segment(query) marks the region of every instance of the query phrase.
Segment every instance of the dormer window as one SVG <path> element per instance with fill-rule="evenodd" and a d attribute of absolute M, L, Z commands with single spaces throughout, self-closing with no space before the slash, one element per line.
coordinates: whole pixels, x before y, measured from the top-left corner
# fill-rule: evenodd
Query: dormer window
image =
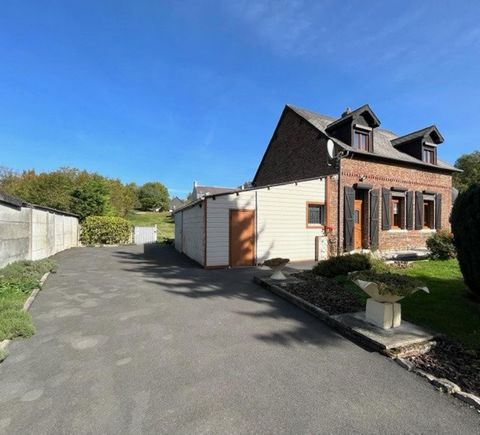
<path fill-rule="evenodd" d="M 435 152 L 436 150 L 434 146 L 424 145 L 423 146 L 423 152 L 422 157 L 423 155 L 423 161 L 426 163 L 432 164 L 432 165 L 436 164 L 436 157 Z"/>
<path fill-rule="evenodd" d="M 370 132 L 361 130 L 359 129 L 354 129 L 353 136 L 353 148 L 359 149 L 360 150 L 369 151 L 370 149 Z"/>

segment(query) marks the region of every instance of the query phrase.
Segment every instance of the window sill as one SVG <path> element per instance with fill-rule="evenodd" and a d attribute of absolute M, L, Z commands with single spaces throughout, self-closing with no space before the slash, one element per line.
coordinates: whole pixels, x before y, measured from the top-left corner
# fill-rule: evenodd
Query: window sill
<path fill-rule="evenodd" d="M 418 231 L 426 233 L 431 233 L 436 232 L 436 229 L 434 228 L 424 228 Z"/>
<path fill-rule="evenodd" d="M 394 229 L 386 230 L 390 233 L 405 233 L 409 231 L 407 229 L 397 228 L 392 228 Z"/>

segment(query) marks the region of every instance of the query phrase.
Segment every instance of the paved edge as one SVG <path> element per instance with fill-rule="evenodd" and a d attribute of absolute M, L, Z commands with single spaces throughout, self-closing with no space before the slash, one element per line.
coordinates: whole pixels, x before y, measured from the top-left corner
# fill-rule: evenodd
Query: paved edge
<path fill-rule="evenodd" d="M 29 311 L 30 308 L 51 272 L 46 272 L 42 277 L 39 282 L 39 286 L 37 288 L 33 289 L 31 294 L 24 303 L 23 308 L 22 306 L 22 311 Z M 6 339 L 0 342 L 0 351 L 4 352 L 3 359 L 1 354 L 0 356 L 0 363 L 8 357 L 8 346 L 12 339 Z"/>
<path fill-rule="evenodd" d="M 345 337 L 364 348 L 378 352 L 398 363 L 398 365 L 410 372 L 417 374 L 426 380 L 440 391 L 452 395 L 480 411 L 480 397 L 473 394 L 462 391 L 458 385 L 444 378 L 438 378 L 420 369 L 415 368 L 414 364 L 401 357 L 389 354 L 388 349 L 378 343 L 373 341 L 351 329 L 328 314 L 328 312 L 308 302 L 301 298 L 290 293 L 278 286 L 270 283 L 258 276 L 254 276 L 253 281 L 268 290 L 313 315 L 334 329 Z"/>

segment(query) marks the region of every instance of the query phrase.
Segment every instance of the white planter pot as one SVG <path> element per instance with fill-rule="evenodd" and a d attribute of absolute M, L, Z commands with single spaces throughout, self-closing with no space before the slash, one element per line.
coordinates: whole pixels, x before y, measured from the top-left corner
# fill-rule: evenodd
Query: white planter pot
<path fill-rule="evenodd" d="M 353 281 L 357 285 L 371 297 L 367 300 L 366 309 L 366 319 L 373 324 L 383 329 L 388 329 L 397 327 L 401 325 L 401 306 L 398 302 L 406 296 L 401 296 L 389 294 L 380 294 L 378 286 L 376 283 L 358 279 Z M 412 292 L 413 293 L 420 290 L 429 293 L 429 289 L 426 287 L 419 287 Z"/>
<path fill-rule="evenodd" d="M 284 275 L 282 271 L 286 266 L 288 264 L 285 264 L 287 263 L 272 267 L 270 266 L 271 270 L 272 268 L 273 274 L 271 275 L 271 279 L 278 280 L 283 280 L 287 279 L 285 275 Z"/>

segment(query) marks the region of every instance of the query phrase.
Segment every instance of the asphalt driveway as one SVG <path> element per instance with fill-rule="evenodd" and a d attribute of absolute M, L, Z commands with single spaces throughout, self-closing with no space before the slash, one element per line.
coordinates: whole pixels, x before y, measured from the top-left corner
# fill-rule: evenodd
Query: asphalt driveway
<path fill-rule="evenodd" d="M 146 259 L 140 247 L 122 248 L 78 248 L 58 255 L 59 272 L 50 276 L 31 310 L 38 333 L 29 339 L 15 341 L 10 347 L 10 357 L 0 365 L 0 431 L 11 434 L 102 433 L 187 433 L 479 433 L 480 415 L 462 403 L 433 389 L 428 383 L 377 354 L 367 352 L 333 332 L 316 319 L 252 283 L 252 270 L 203 271 L 170 248 L 162 248 Z"/>

